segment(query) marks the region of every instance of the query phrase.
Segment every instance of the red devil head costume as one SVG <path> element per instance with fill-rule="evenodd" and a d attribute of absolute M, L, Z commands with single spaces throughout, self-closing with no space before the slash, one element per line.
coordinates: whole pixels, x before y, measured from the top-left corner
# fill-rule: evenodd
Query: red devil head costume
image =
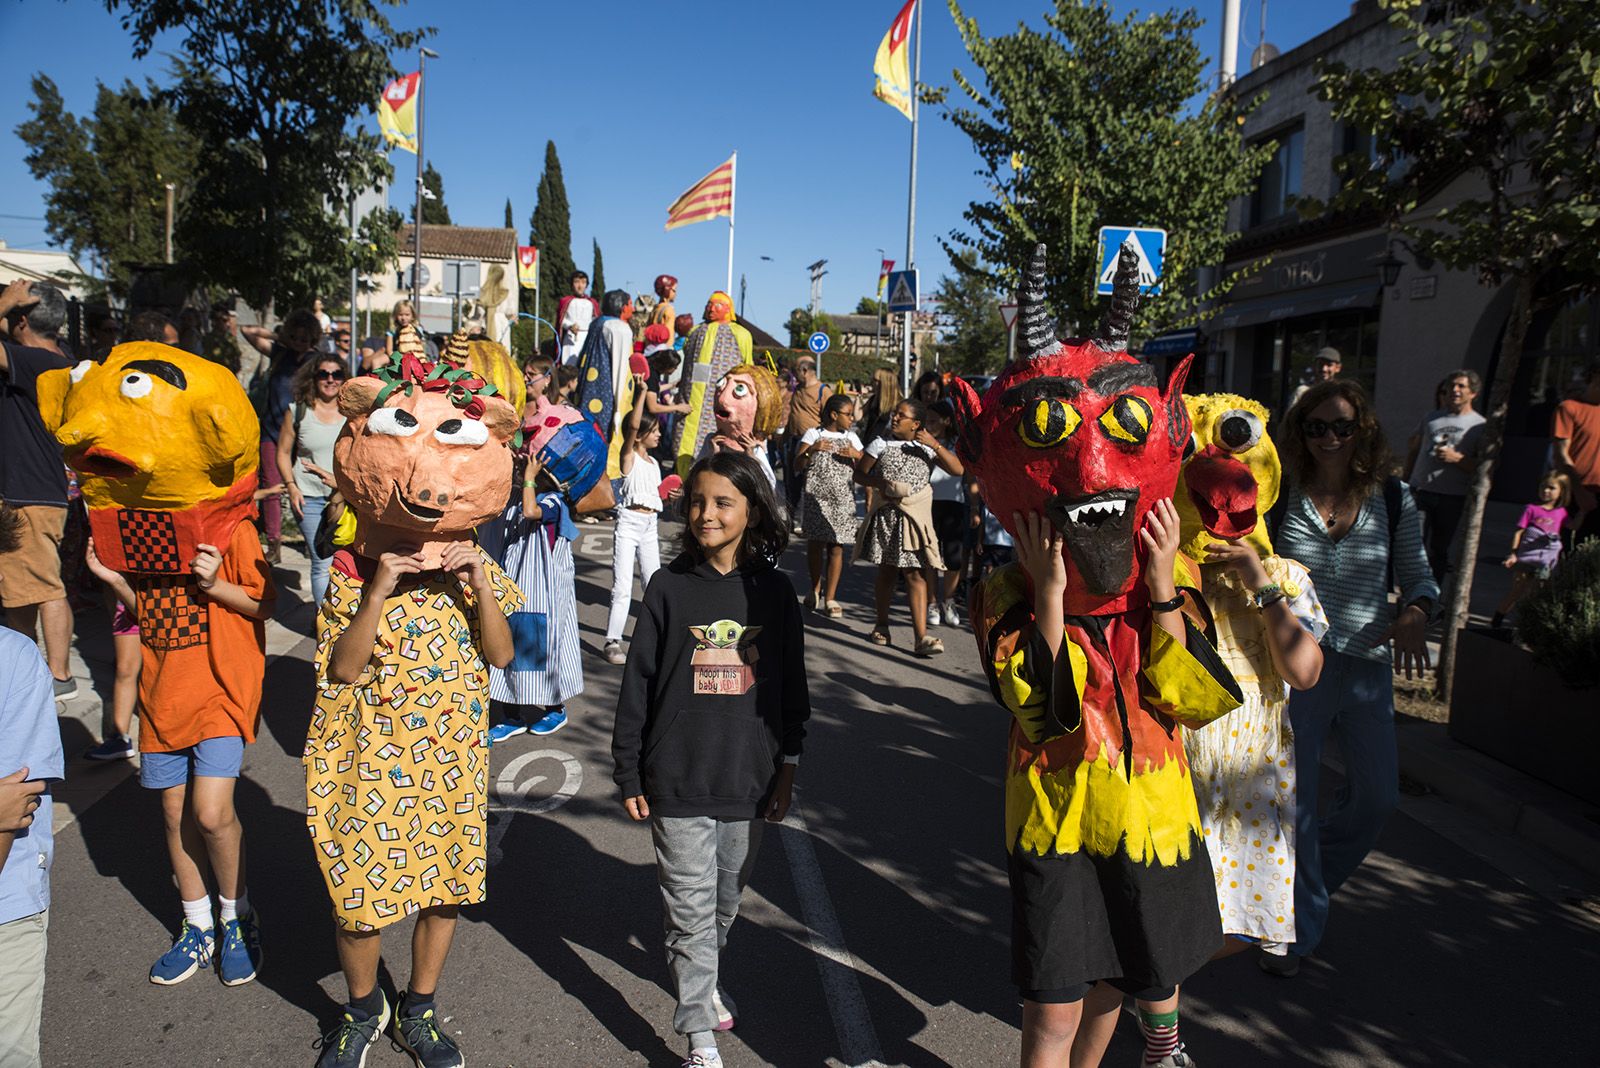
<path fill-rule="evenodd" d="M 1173 494 L 1191 433 L 1181 390 L 1193 356 L 1182 360 L 1163 387 L 1154 369 L 1126 353 L 1128 333 L 1138 300 L 1137 257 L 1126 247 L 1120 252 L 1113 301 L 1099 338 L 1060 341 L 1055 337 L 1044 308 L 1045 245 L 1038 245 L 1025 278 L 1019 320 L 1021 354 L 993 383 L 982 399 L 957 379 L 952 384 L 957 404 L 963 408 L 960 452 L 968 470 L 974 473 L 988 507 L 1012 534 L 1015 513 L 1044 513 L 1062 534 L 1068 550 L 1067 614 L 1092 615 L 1122 611 L 1144 598 L 1143 551 L 1137 535 L 1153 502 Z"/>

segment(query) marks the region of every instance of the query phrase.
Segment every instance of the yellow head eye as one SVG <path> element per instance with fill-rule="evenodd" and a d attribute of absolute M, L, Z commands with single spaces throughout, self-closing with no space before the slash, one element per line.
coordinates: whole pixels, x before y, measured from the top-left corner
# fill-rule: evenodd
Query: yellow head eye
<path fill-rule="evenodd" d="M 1081 421 L 1081 417 L 1074 407 L 1064 400 L 1053 398 L 1039 398 L 1024 414 L 1018 426 L 1019 435 L 1027 446 L 1034 448 L 1049 448 L 1061 444 L 1076 430 Z"/>
<path fill-rule="evenodd" d="M 1131 395 L 1124 395 L 1117 398 L 1098 419 L 1102 431 L 1113 441 L 1124 444 L 1140 444 L 1145 441 L 1153 421 L 1153 408 L 1141 398 Z"/>

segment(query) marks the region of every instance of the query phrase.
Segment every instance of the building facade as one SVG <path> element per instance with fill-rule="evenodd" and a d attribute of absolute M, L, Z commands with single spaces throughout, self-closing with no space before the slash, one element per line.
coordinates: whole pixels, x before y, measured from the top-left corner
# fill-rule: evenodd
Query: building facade
<path fill-rule="evenodd" d="M 1202 375 L 1207 386 L 1252 395 L 1281 412 L 1297 385 L 1310 377 L 1314 355 L 1325 346 L 1340 351 L 1344 375 L 1368 387 L 1392 447 L 1403 454 L 1409 435 L 1434 404 L 1435 388 L 1450 371 L 1467 367 L 1490 382 L 1511 303 L 1511 285 L 1484 286 L 1474 271 L 1449 271 L 1416 253 L 1378 218 L 1329 211 L 1306 218 L 1296 202 L 1329 202 L 1341 185 L 1340 157 L 1363 154 L 1377 159 L 1370 134 L 1338 123 L 1315 93 L 1320 62 L 1337 61 L 1352 67 L 1392 66 L 1406 45 L 1375 2 L 1360 0 L 1346 20 L 1237 79 L 1232 91 L 1241 101 L 1262 100 L 1241 129 L 1247 140 L 1277 144 L 1253 195 L 1233 205 L 1229 226 L 1241 235 L 1228 252 L 1227 274 L 1267 261 L 1232 289 L 1203 325 L 1212 349 Z M 1583 299 L 1535 317 L 1513 396 L 1501 473 L 1495 484 L 1513 495 L 1526 494 L 1543 461 L 1550 414 L 1584 360 L 1599 354 L 1600 305 Z M 1407 222 L 1424 222 L 1476 191 L 1465 176 L 1438 189 Z M 1387 257 L 1401 261 L 1395 284 L 1383 285 L 1379 263 Z"/>
<path fill-rule="evenodd" d="M 423 224 L 422 229 L 422 280 L 419 319 L 424 331 L 436 334 L 481 325 L 490 337 L 505 344 L 517 313 L 516 231 L 508 228 L 486 228 Z M 372 289 L 361 298 L 378 310 L 389 311 L 398 300 L 411 299 L 411 274 L 415 236 L 411 224 L 406 224 L 397 233 L 398 255 L 390 270 L 378 276 Z"/>

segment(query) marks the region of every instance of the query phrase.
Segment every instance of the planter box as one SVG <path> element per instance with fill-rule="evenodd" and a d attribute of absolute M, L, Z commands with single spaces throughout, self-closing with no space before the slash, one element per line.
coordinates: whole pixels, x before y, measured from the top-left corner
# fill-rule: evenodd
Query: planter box
<path fill-rule="evenodd" d="M 1449 736 L 1519 770 L 1589 802 L 1600 805 L 1600 690 L 1571 690 L 1552 669 L 1537 663 L 1529 651 L 1485 629 L 1468 628 L 1460 635 L 1454 672 Z"/>

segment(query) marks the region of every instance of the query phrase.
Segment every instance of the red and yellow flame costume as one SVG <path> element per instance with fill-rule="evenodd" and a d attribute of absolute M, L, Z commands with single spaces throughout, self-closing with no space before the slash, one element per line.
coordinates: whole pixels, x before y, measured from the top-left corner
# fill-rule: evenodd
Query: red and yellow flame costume
<path fill-rule="evenodd" d="M 1020 567 L 1001 568 L 973 592 L 972 623 L 995 698 L 1012 713 L 1006 773 L 1006 837 L 1015 910 L 1014 978 L 1025 991 L 1055 991 L 1102 979 L 1121 979 L 1152 988 L 1176 985 L 1208 959 L 1221 943 L 1215 895 L 1179 725 L 1200 726 L 1239 706 L 1239 689 L 1202 634 L 1191 625 L 1183 643 L 1152 623 L 1138 532 L 1155 501 L 1173 495 L 1191 429 L 1181 394 L 1187 359 L 1163 386 L 1153 369 L 1121 351 L 1136 293 L 1130 263 L 1123 263 L 1109 327 L 1101 340 L 1057 341 L 1042 309 L 1043 246 L 1027 275 L 1022 313 L 1023 355 L 1000 375 L 980 402 L 969 388 L 954 386 L 962 415 L 961 452 L 990 509 L 1011 530 L 1015 513 L 1044 515 L 1064 537 L 1067 573 L 1065 641 L 1056 657 L 1035 629 L 1032 588 Z M 1196 591 L 1185 592 L 1198 615 L 1205 613 Z"/>

